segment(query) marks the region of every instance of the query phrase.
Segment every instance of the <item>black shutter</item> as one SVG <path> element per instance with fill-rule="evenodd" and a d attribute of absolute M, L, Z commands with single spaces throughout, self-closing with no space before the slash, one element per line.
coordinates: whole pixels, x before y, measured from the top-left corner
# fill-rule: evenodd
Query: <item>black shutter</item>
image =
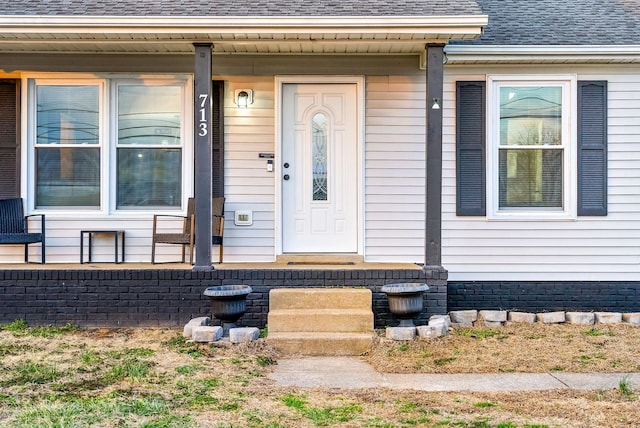
<path fill-rule="evenodd" d="M 578 176 L 578 215 L 587 216 L 607 216 L 607 81 L 578 81 L 578 118 L 577 122 L 578 156 L 577 172 Z"/>
<path fill-rule="evenodd" d="M 485 82 L 481 81 L 473 82 L 462 81 L 456 83 L 456 202 L 456 215 L 461 216 L 486 216 L 486 155 L 485 148 L 486 144 L 485 119 Z"/>
<path fill-rule="evenodd" d="M 9 80 L 0 80 L 0 199 L 19 197 L 20 189 L 19 182 L 20 144 L 18 134 L 18 109 L 19 81 Z"/>
<path fill-rule="evenodd" d="M 213 107 L 212 110 L 212 127 L 213 131 L 212 140 L 212 197 L 224 197 L 224 81 L 213 81 L 212 92 Z"/>

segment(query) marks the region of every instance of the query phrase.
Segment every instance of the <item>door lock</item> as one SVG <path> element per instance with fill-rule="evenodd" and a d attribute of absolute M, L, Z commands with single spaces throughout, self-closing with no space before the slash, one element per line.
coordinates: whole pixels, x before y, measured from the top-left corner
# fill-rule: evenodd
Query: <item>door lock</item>
<path fill-rule="evenodd" d="M 286 181 L 290 179 L 290 176 L 287 174 L 286 173 L 283 177 L 284 180 Z"/>

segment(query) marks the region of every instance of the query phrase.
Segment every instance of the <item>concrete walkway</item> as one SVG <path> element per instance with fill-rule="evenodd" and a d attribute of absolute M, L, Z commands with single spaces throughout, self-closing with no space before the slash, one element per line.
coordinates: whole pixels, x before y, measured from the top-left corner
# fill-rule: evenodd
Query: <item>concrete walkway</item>
<path fill-rule="evenodd" d="M 378 373 L 367 363 L 357 357 L 310 357 L 306 358 L 279 360 L 269 378 L 284 386 L 335 388 L 347 389 L 374 388 L 406 389 L 426 391 L 469 391 L 484 392 L 529 391 L 558 389 L 599 390 L 618 388 L 621 380 L 626 379 L 632 388 L 640 388 L 640 373 L 608 373 L 604 374 L 552 373 L 535 374 L 531 373 L 469 374 L 400 374 Z"/>

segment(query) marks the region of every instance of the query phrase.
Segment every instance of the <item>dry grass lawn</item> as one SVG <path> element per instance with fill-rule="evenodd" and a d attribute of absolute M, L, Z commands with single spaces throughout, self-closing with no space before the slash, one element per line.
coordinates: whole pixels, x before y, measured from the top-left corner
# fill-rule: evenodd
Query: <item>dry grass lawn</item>
<path fill-rule="evenodd" d="M 263 341 L 233 347 L 187 343 L 178 330 L 154 329 L 99 330 L 34 329 L 23 326 L 0 326 L 0 427 L 139 427 L 150 428 L 173 427 L 309 427 L 324 426 L 380 428 L 413 427 L 539 428 L 544 427 L 635 427 L 640 425 L 640 402 L 636 391 L 628 388 L 586 392 L 564 390 L 520 393 L 432 393 L 412 391 L 304 389 L 280 386 L 265 377 L 281 357 Z M 407 344 L 380 340 L 365 358 L 380 370 L 399 372 L 456 372 L 545 371 L 549 370 L 622 372 L 640 370 L 640 359 L 632 351 L 640 349 L 640 329 L 623 326 L 604 327 L 536 326 L 462 330 L 445 338 Z"/>
<path fill-rule="evenodd" d="M 620 373 L 640 371 L 640 328 L 623 324 L 609 325 L 582 326 L 567 324 L 548 324 L 537 323 L 524 325 L 515 324 L 497 328 L 459 328 L 448 336 L 434 340 L 418 340 L 408 343 L 390 341 L 381 337 L 379 343 L 366 358 L 378 371 L 394 373 L 495 373 L 506 372 L 539 373 L 554 372 L 597 373 Z"/>

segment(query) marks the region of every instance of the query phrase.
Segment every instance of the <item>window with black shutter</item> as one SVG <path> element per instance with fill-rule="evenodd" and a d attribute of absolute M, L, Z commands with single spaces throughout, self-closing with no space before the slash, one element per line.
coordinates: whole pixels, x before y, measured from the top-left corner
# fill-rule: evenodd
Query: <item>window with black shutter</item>
<path fill-rule="evenodd" d="M 607 214 L 607 84 L 603 81 L 579 81 L 545 76 L 535 81 L 522 80 L 515 76 L 507 77 L 489 77 L 489 84 L 482 81 L 461 81 L 456 83 L 456 152 L 457 216 L 502 216 L 521 217 L 541 215 L 548 218 Z M 570 99 L 572 91 L 577 91 L 577 129 L 571 129 Z M 570 194 L 571 177 L 575 174 L 578 193 Z M 577 148 L 572 146 L 571 134 L 577 135 Z M 494 117 L 485 117 L 488 102 Z M 577 164 L 571 164 L 571 154 L 575 149 Z"/>

